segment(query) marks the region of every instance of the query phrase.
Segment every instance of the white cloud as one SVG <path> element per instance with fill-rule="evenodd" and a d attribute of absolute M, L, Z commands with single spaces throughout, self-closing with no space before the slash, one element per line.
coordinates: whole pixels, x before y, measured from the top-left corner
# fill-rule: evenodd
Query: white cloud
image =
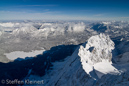
<path fill-rule="evenodd" d="M 129 18 L 129 17 L 119 17 L 122 18 Z"/>

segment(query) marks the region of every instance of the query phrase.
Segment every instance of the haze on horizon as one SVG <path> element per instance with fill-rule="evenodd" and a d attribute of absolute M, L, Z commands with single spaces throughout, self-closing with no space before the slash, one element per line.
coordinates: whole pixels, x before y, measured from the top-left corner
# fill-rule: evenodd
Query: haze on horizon
<path fill-rule="evenodd" d="M 129 0 L 0 0 L 0 20 L 22 20 L 26 19 L 35 20 L 45 19 L 58 20 L 122 20 L 129 21 L 129 4 L 128 6 Z"/>

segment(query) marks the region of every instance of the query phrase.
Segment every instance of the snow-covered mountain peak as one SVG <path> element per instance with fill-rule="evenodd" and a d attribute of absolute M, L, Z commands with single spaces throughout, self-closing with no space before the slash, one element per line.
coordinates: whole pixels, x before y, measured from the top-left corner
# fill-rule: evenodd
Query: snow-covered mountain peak
<path fill-rule="evenodd" d="M 35 27 L 31 26 L 25 26 L 20 28 L 19 28 L 12 31 L 12 34 L 18 35 L 19 34 L 25 34 L 33 32 L 37 30 Z"/>
<path fill-rule="evenodd" d="M 92 37 L 88 39 L 87 43 L 85 43 L 81 46 L 80 47 L 78 55 L 80 56 L 82 65 L 84 70 L 85 70 L 86 73 L 90 75 L 90 72 L 94 71 L 94 69 L 99 78 L 101 78 L 102 75 L 105 74 L 113 72 L 118 72 L 117 69 L 115 69 L 111 64 L 113 63 L 111 62 L 112 56 L 112 51 L 114 48 L 114 42 L 109 38 L 110 37 L 104 34 L 99 34 L 101 35 L 92 36 Z M 85 44 L 85 48 L 84 46 Z M 99 74 L 98 72 L 99 70 Z M 93 75 L 92 77 L 94 77 Z"/>
<path fill-rule="evenodd" d="M 100 62 L 102 62 L 103 59 L 109 61 L 110 62 L 112 57 L 112 53 L 111 53 L 114 48 L 114 44 L 113 41 L 109 38 L 110 37 L 105 35 L 105 34 L 99 34 L 101 35 L 92 36 L 88 41 L 85 46 L 86 47 L 80 46 L 79 52 L 79 56 L 83 58 L 81 59 L 87 60 L 87 63 L 94 64 Z"/>
<path fill-rule="evenodd" d="M 111 22 L 101 22 L 106 25 L 111 24 Z"/>

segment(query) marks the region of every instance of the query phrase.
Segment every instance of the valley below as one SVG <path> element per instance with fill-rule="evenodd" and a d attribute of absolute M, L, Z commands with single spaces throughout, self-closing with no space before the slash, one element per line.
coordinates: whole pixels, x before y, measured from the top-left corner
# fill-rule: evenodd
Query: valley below
<path fill-rule="evenodd" d="M 39 86 L 97 86 L 129 86 L 129 67 L 128 69 L 129 63 L 129 22 L 125 21 L 0 21 L 0 80 L 5 80 L 5 83 L 0 83 L 1 86 L 11 85 L 22 86 L 30 85 Z M 15 81 L 20 80 L 22 83 L 19 84 Z M 11 81 L 7 85 L 7 79 Z M 42 81 L 43 79 L 43 83 L 38 83 L 38 81 Z M 28 83 L 24 82 L 29 79 Z M 34 83 L 29 83 L 30 80 Z"/>

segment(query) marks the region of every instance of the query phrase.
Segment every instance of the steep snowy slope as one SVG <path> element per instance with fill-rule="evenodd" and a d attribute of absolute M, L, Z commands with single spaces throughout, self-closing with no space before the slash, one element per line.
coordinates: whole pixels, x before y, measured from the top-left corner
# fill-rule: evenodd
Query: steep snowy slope
<path fill-rule="evenodd" d="M 67 59 L 64 60 L 64 62 L 57 62 L 52 65 L 54 65 L 53 70 L 49 71 L 45 76 L 41 77 L 34 75 L 30 75 L 30 77 L 25 77 L 28 78 L 31 80 L 44 80 L 44 86 L 83 86 L 83 85 L 85 86 L 87 84 L 88 86 L 92 86 L 94 83 L 94 79 L 92 78 L 87 74 L 85 72 L 82 67 L 79 56 L 77 55 L 79 48 L 79 46 L 75 52 L 74 52 L 72 56 L 67 58 Z M 36 85 L 34 86 L 38 86 L 40 85 Z"/>
<path fill-rule="evenodd" d="M 63 61 L 65 62 L 57 62 L 53 68 L 53 70 L 49 71 L 45 76 L 41 77 L 30 75 L 32 76 L 28 77 L 30 80 L 33 79 L 40 79 L 44 80 L 44 86 L 94 86 L 92 85 L 96 86 L 101 83 L 97 81 L 101 81 L 101 78 L 106 75 L 114 76 L 122 74 L 113 66 L 112 65 L 112 60 L 111 62 L 112 56 L 112 49 L 114 49 L 114 44 L 109 37 L 103 34 L 99 34 L 101 35 L 92 36 L 87 42 L 82 45 L 78 47 L 72 55 L 73 56 L 68 57 Z"/>

